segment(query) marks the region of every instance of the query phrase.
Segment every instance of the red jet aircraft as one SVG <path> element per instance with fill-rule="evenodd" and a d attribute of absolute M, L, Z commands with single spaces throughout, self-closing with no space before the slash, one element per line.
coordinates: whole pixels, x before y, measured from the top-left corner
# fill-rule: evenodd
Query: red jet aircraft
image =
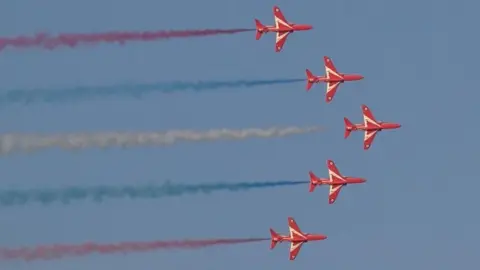
<path fill-rule="evenodd" d="M 266 26 L 261 23 L 258 19 L 255 19 L 257 33 L 256 31 L 256 40 L 259 40 L 264 33 L 272 32 L 276 32 L 276 43 L 275 48 L 276 52 L 280 52 L 282 49 L 286 41 L 289 34 L 295 31 L 303 31 L 312 29 L 312 25 L 298 24 L 292 23 L 287 21 L 281 11 L 277 6 L 274 6 L 273 9 L 274 16 L 275 26 Z"/>
<path fill-rule="evenodd" d="M 324 55 L 324 63 L 326 71 L 326 76 L 317 76 L 313 75 L 309 69 L 306 69 L 307 81 L 306 89 L 308 92 L 314 83 L 319 83 L 323 82 L 327 83 L 326 96 L 326 102 L 328 103 L 332 101 L 337 90 L 340 84 L 346 81 L 354 81 L 361 80 L 365 77 L 357 74 L 343 74 L 338 72 L 334 65 L 333 61 L 328 57 Z"/>
<path fill-rule="evenodd" d="M 362 105 L 362 107 L 364 122 L 363 124 L 352 124 L 348 118 L 344 117 L 345 127 L 345 132 L 344 137 L 347 139 L 351 132 L 357 130 L 361 130 L 365 131 L 364 142 L 364 150 L 368 150 L 371 146 L 375 137 L 378 132 L 384 129 L 396 129 L 401 127 L 401 125 L 396 123 L 391 123 L 387 122 L 377 121 L 371 111 L 366 105 Z"/>
<path fill-rule="evenodd" d="M 274 248 L 278 242 L 282 242 L 284 241 L 291 242 L 290 251 L 290 260 L 295 260 L 303 244 L 310 241 L 314 241 L 323 240 L 327 239 L 327 236 L 319 234 L 313 234 L 303 233 L 295 221 L 292 217 L 288 217 L 289 232 L 289 236 L 280 235 L 270 228 L 271 237 L 272 237 L 271 241 L 271 245 L 270 249 L 274 249 Z"/>
<path fill-rule="evenodd" d="M 309 172 L 310 178 L 310 183 L 309 192 L 313 192 L 317 185 L 330 185 L 329 198 L 329 204 L 333 204 L 336 200 L 340 192 L 342 187 L 346 186 L 349 184 L 354 184 L 365 183 L 366 179 L 362 178 L 345 176 L 341 175 L 335 164 L 333 160 L 327 160 L 327 166 L 329 173 L 329 179 L 321 178 L 317 177 L 312 171 Z"/>

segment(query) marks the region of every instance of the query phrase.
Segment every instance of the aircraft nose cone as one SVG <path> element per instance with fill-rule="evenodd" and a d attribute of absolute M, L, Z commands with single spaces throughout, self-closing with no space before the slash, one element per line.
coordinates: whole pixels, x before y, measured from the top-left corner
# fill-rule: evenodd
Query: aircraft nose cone
<path fill-rule="evenodd" d="M 362 183 L 368 182 L 367 181 L 367 180 L 362 178 Z"/>

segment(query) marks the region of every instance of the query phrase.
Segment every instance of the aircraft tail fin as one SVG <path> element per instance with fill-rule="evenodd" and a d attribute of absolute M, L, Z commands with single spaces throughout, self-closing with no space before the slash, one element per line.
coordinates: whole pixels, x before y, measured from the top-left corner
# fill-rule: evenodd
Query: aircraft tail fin
<path fill-rule="evenodd" d="M 348 118 L 344 117 L 345 129 L 344 138 L 348 138 L 352 130 L 356 129 L 355 128 L 354 126 Z"/>
<path fill-rule="evenodd" d="M 309 173 L 310 179 L 309 188 L 309 192 L 313 192 L 317 185 L 321 185 L 321 183 L 316 175 L 311 171 Z"/>
<path fill-rule="evenodd" d="M 280 237 L 274 230 L 270 228 L 271 240 L 271 244 L 270 249 L 274 249 L 275 247 L 278 242 L 276 239 L 279 239 Z"/>
<path fill-rule="evenodd" d="M 263 32 L 264 34 L 263 29 L 266 27 L 257 19 L 255 19 L 256 29 L 257 30 L 256 33 L 256 40 L 259 40 L 262 36 Z"/>
<path fill-rule="evenodd" d="M 314 77 L 315 77 L 312 72 L 308 69 L 306 69 L 307 82 L 306 89 L 308 91 L 310 90 L 313 84 Z"/>

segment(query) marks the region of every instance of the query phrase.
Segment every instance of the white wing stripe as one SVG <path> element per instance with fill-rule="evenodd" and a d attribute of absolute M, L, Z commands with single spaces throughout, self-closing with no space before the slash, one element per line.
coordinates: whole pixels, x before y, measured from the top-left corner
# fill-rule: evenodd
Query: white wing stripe
<path fill-rule="evenodd" d="M 276 29 L 280 29 L 279 28 L 280 23 L 281 25 L 286 27 L 290 29 L 292 29 L 292 26 L 291 26 L 286 22 L 282 20 L 275 16 L 275 23 Z"/>
<path fill-rule="evenodd" d="M 365 115 L 364 116 L 364 124 L 366 128 L 368 124 L 368 123 L 372 124 L 378 127 L 382 126 L 381 125 L 375 121 Z"/>
<path fill-rule="evenodd" d="M 303 243 L 304 242 L 291 242 L 290 251 L 291 252 L 299 248 Z"/>
<path fill-rule="evenodd" d="M 282 32 L 284 33 L 277 32 L 276 39 L 276 43 L 277 43 L 283 39 L 287 37 L 286 36 L 290 33 L 288 32 Z"/>
<path fill-rule="evenodd" d="M 300 237 L 306 239 L 306 237 L 301 233 L 297 231 L 290 227 L 289 228 L 290 232 L 290 236 L 292 239 L 296 237 L 294 236 Z"/>
<path fill-rule="evenodd" d="M 330 188 L 329 195 L 331 195 L 339 190 L 342 186 L 341 185 L 337 185 L 333 186 L 335 185 L 330 185 Z"/>
<path fill-rule="evenodd" d="M 326 92 L 327 94 L 335 89 L 340 83 L 341 82 L 337 82 L 332 84 L 331 83 L 327 83 L 327 88 Z"/>
<path fill-rule="evenodd" d="M 372 137 L 378 132 L 376 131 L 365 131 L 364 141 L 366 141 L 370 139 Z"/>
<path fill-rule="evenodd" d="M 337 174 L 332 170 L 329 170 L 329 177 L 331 182 L 335 182 L 333 181 L 333 177 L 337 178 L 343 181 L 346 181 L 343 177 Z"/>
<path fill-rule="evenodd" d="M 335 75 L 336 76 L 341 78 L 343 76 L 341 76 L 336 72 L 326 66 L 325 65 L 326 70 L 326 74 L 328 79 L 331 79 L 331 74 Z"/>

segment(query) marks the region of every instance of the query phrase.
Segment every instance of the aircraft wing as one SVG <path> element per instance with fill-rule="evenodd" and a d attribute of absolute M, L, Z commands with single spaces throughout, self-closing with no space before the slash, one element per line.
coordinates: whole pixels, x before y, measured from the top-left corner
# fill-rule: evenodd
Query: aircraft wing
<path fill-rule="evenodd" d="M 291 239 L 304 239 L 305 237 L 303 233 L 296 222 L 292 217 L 288 217 L 288 224 L 290 236 Z"/>
<path fill-rule="evenodd" d="M 365 130 L 364 143 L 364 150 L 368 150 L 371 146 L 378 132 L 378 130 L 367 130 L 366 132 Z"/>
<path fill-rule="evenodd" d="M 340 82 L 336 81 L 338 82 L 327 82 L 326 97 L 326 102 L 328 103 L 332 101 L 338 88 L 340 84 Z"/>
<path fill-rule="evenodd" d="M 362 105 L 362 109 L 363 113 L 364 123 L 365 127 L 380 127 L 380 125 L 371 111 L 366 105 Z"/>
<path fill-rule="evenodd" d="M 280 52 L 282 49 L 285 43 L 290 32 L 277 32 L 276 35 L 276 41 L 275 48 L 276 52 Z"/>
<path fill-rule="evenodd" d="M 282 12 L 277 5 L 273 7 L 273 11 L 274 17 L 275 27 L 277 30 L 288 31 L 292 29 L 292 27 L 288 21 L 286 19 Z"/>
<path fill-rule="evenodd" d="M 330 185 L 329 196 L 329 204 L 333 204 L 336 200 L 340 192 L 342 187 L 343 187 L 343 184 L 340 184 L 336 185 Z"/>
<path fill-rule="evenodd" d="M 331 182 L 336 182 L 338 183 L 339 181 L 344 182 L 346 181 L 339 171 L 335 164 L 333 160 L 327 160 L 327 166 L 329 174 L 329 178 Z"/>
<path fill-rule="evenodd" d="M 290 260 L 294 261 L 296 257 L 297 257 L 300 250 L 304 242 L 291 242 L 290 251 Z"/>
<path fill-rule="evenodd" d="M 337 70 L 333 62 L 329 57 L 325 56 L 324 57 L 324 63 L 326 72 L 326 76 L 328 79 L 335 80 L 341 80 L 342 78 L 342 77 Z"/>

